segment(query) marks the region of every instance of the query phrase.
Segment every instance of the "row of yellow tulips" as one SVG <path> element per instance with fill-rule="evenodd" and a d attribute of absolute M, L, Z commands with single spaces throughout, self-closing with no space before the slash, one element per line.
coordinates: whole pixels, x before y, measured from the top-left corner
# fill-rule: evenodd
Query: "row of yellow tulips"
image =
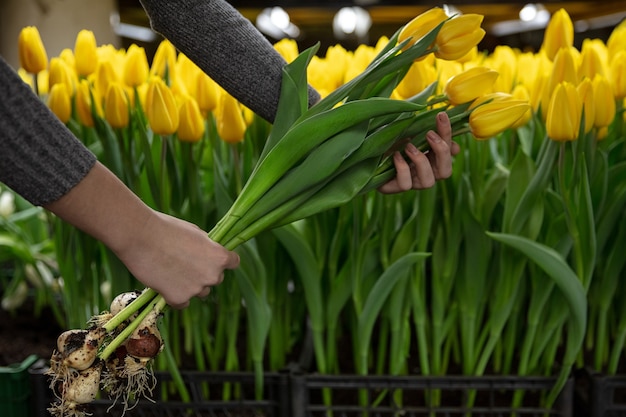
<path fill-rule="evenodd" d="M 152 130 L 159 135 L 177 133 L 181 140 L 193 142 L 200 140 L 204 132 L 204 117 L 215 110 L 220 137 L 227 142 L 241 141 L 252 116 L 247 109 L 242 109 L 230 95 L 221 89 L 183 54 L 178 54 L 168 41 L 161 42 L 150 68 L 144 48 L 132 44 L 128 51 L 114 49 L 110 44 L 98 47 L 92 31 L 84 30 L 78 34 L 74 50 L 67 49 L 49 61 L 36 27 L 27 27 L 20 34 L 20 55 L 23 71 L 37 75 L 37 88 L 41 94 L 49 93 L 48 104 L 62 121 L 68 122 L 72 111 L 72 97 L 76 96 L 76 108 L 80 121 L 87 126 L 93 126 L 91 111 L 92 96 L 97 110 L 113 127 L 120 128 L 129 125 L 128 107 L 134 105 L 133 89 L 137 89 Z M 626 94 L 626 53 L 623 49 L 624 30 L 616 30 L 606 43 L 599 40 L 586 40 L 580 51 L 573 47 L 573 25 L 564 9 L 555 14 L 546 32 L 544 47 L 538 52 L 523 52 L 501 45 L 490 55 L 478 54 L 476 47 L 462 57 L 457 51 L 433 54 L 414 63 L 406 77 L 394 91 L 393 97 L 405 99 L 417 94 L 433 81 L 439 81 L 440 90 L 452 76 L 468 71 L 461 79 L 444 90 L 452 104 L 464 103 L 489 91 L 506 93 L 530 102 L 536 112 L 540 107 L 551 138 L 555 140 L 574 140 L 578 134 L 578 126 L 584 106 L 585 112 L 585 132 L 597 127 L 600 139 L 606 135 L 606 128 L 615 114 L 615 99 L 623 100 Z M 338 45 L 330 48 L 324 57 L 314 56 L 308 70 L 309 81 L 324 96 L 347 82 L 363 70 L 388 39 L 381 38 L 375 47 L 362 45 L 352 53 Z M 439 37 L 452 37 L 464 30 L 464 42 L 476 41 L 473 37 L 482 37 L 479 17 L 472 15 L 453 20 L 459 23 Z M 443 10 L 436 8 L 415 19 L 404 31 L 414 31 L 411 36 L 420 37 L 446 17 Z M 503 120 L 498 114 L 490 119 L 476 122 L 475 136 L 488 138 L 497 133 L 492 121 Z M 276 45 L 277 50 L 290 62 L 299 53 L 295 41 L 285 39 Z M 447 38 L 447 44 L 460 48 Z M 26 81 L 33 82 L 29 75 L 24 74 Z"/>

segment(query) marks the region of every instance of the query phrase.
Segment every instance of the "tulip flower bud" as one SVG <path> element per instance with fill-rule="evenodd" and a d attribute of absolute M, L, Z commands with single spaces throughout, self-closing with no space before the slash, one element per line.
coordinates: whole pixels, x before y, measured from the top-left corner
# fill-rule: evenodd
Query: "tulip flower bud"
<path fill-rule="evenodd" d="M 81 77 L 85 77 L 93 73 L 96 69 L 98 60 L 96 39 L 94 34 L 92 31 L 83 29 L 78 34 L 75 43 L 74 52 L 76 73 Z"/>
<path fill-rule="evenodd" d="M 126 85 L 132 87 L 136 87 L 147 81 L 149 73 L 149 67 L 145 49 L 133 43 L 128 49 L 125 60 L 123 74 Z"/>
<path fill-rule="evenodd" d="M 110 125 L 115 128 L 123 128 L 129 125 L 129 102 L 125 91 L 122 85 L 118 82 L 114 82 L 109 85 L 105 98 L 105 118 Z"/>
<path fill-rule="evenodd" d="M 246 128 L 246 124 L 239 104 L 236 99 L 226 92 L 222 92 L 219 103 L 219 110 L 217 113 L 217 128 L 218 134 L 222 140 L 228 143 L 235 143 L 243 141 Z"/>
<path fill-rule="evenodd" d="M 291 63 L 299 55 L 299 51 L 297 42 L 293 39 L 288 38 L 284 38 L 277 42 L 273 45 L 275 50 L 284 58 L 287 63 Z"/>
<path fill-rule="evenodd" d="M 200 109 L 196 101 L 189 96 L 183 103 L 180 108 L 179 120 L 180 120 L 177 133 L 179 140 L 186 142 L 196 142 L 200 141 L 205 131 L 205 122 L 200 111 Z"/>
<path fill-rule="evenodd" d="M 88 127 L 94 127 L 94 122 L 92 112 L 95 110 L 98 115 L 102 115 L 102 111 L 99 107 L 97 101 L 94 103 L 92 99 L 92 90 L 88 80 L 82 79 L 79 84 L 76 93 L 76 109 L 78 118 L 82 124 Z M 96 109 L 92 109 L 95 104 Z"/>
<path fill-rule="evenodd" d="M 563 8 L 553 14 L 545 30 L 543 43 L 541 48 L 549 59 L 553 60 L 559 50 L 564 47 L 570 47 L 573 45 L 574 35 L 574 29 L 573 24 L 569 15 Z"/>
<path fill-rule="evenodd" d="M 606 42 L 607 54 L 610 58 L 616 56 L 619 51 L 624 49 L 624 45 L 626 45 L 626 21 L 622 21 L 620 24 L 615 27 Z"/>
<path fill-rule="evenodd" d="M 568 82 L 563 82 L 558 84 L 550 99 L 546 120 L 546 128 L 548 137 L 553 140 L 558 141 L 569 141 L 576 140 L 578 136 L 580 127 L 582 108 L 582 103 L 575 86 Z"/>
<path fill-rule="evenodd" d="M 435 52 L 435 56 L 441 59 L 450 60 L 455 60 L 462 57 L 472 50 L 483 38 L 486 32 L 480 26 L 483 20 L 483 16 L 476 14 L 466 14 L 451 19 L 445 22 L 437 35 L 435 42 L 437 48 Z"/>
<path fill-rule="evenodd" d="M 377 53 L 375 49 L 365 44 L 360 44 L 350 57 L 346 61 L 346 67 L 344 71 L 344 76 L 343 83 L 346 83 L 362 73 L 373 60 Z"/>
<path fill-rule="evenodd" d="M 542 90 L 541 104 L 542 106 L 542 118 L 545 120 L 548 107 L 554 91 L 556 87 L 559 83 L 567 82 L 571 84 L 577 85 L 579 80 L 577 72 L 576 58 L 575 55 L 576 51 L 574 47 L 563 47 L 555 54 L 552 70 L 546 86 Z"/>
<path fill-rule="evenodd" d="M 66 123 L 70 120 L 72 107 L 71 106 L 71 98 L 67 86 L 63 83 L 55 83 L 50 91 L 47 104 L 51 111 L 64 123 Z"/>
<path fill-rule="evenodd" d="M 74 71 L 65 61 L 57 57 L 55 57 L 50 60 L 50 67 L 48 75 L 48 82 L 50 91 L 56 83 L 65 84 L 69 89 L 70 94 L 73 94 L 77 82 L 76 76 Z"/>
<path fill-rule="evenodd" d="M 179 114 L 174 95 L 170 89 L 161 78 L 153 77 L 149 82 L 146 97 L 145 109 L 150 127 L 155 134 L 162 135 L 169 135 L 174 133 L 178 129 L 179 121 Z"/>
<path fill-rule="evenodd" d="M 174 75 L 176 63 L 176 50 L 173 44 L 165 39 L 159 45 L 155 53 L 150 71 L 150 75 L 157 76 L 164 79 L 172 79 Z"/>
<path fill-rule="evenodd" d="M 403 27 L 400 32 L 398 38 L 398 43 L 402 43 L 409 38 L 411 38 L 409 45 L 415 43 L 425 35 L 440 24 L 441 22 L 445 21 L 448 17 L 443 9 L 438 7 L 430 9 L 414 18 Z"/>
<path fill-rule="evenodd" d="M 196 80 L 195 97 L 201 111 L 207 114 L 212 111 L 217 107 L 219 95 L 219 90 L 216 82 L 203 72 L 198 74 Z"/>
<path fill-rule="evenodd" d="M 29 26 L 22 29 L 19 35 L 18 42 L 18 50 L 20 63 L 21 67 L 25 69 L 28 73 L 36 74 L 47 68 L 48 62 L 47 54 L 37 28 L 33 26 Z"/>
<path fill-rule="evenodd" d="M 530 94 L 528 90 L 525 86 L 521 84 L 517 84 L 513 89 L 511 94 L 514 99 L 522 100 L 528 102 L 530 105 Z M 515 129 L 524 125 L 532 118 L 532 106 L 530 106 L 526 113 L 517 121 L 511 127 Z"/>
<path fill-rule="evenodd" d="M 593 86 L 592 81 L 588 78 L 584 78 L 582 82 L 577 86 L 577 91 L 583 105 L 584 125 L 583 129 L 586 134 L 594 127 L 595 111 L 595 104 Z"/>
<path fill-rule="evenodd" d="M 435 67 L 430 62 L 423 60 L 413 63 L 405 76 L 399 84 L 397 85 L 396 90 L 400 97 L 407 99 L 417 94 L 425 89 L 429 85 L 437 79 L 437 75 Z"/>
<path fill-rule="evenodd" d="M 490 101 L 477 107 L 470 113 L 469 120 L 470 129 L 473 135 L 478 139 L 488 139 L 495 136 L 516 124 L 526 113 L 531 108 L 527 101 L 503 97 L 503 98 Z"/>
<path fill-rule="evenodd" d="M 597 42 L 593 42 L 589 39 L 584 41 L 580 56 L 580 63 L 578 66 L 578 76 L 580 80 L 586 77 L 590 79 L 594 78 L 596 74 L 605 76 L 606 71 L 600 49 L 601 47 Z"/>
<path fill-rule="evenodd" d="M 76 65 L 76 61 L 73 50 L 65 47 L 64 49 L 62 49 L 59 55 L 59 59 L 60 57 L 69 67 L 70 68 L 75 71 Z"/>
<path fill-rule="evenodd" d="M 604 127 L 610 125 L 615 116 L 616 110 L 616 104 L 611 85 L 608 80 L 604 77 L 597 75 L 592 81 L 594 93 L 595 111 L 594 126 L 597 128 Z"/>
<path fill-rule="evenodd" d="M 98 64 L 94 78 L 94 84 L 96 95 L 99 97 L 105 97 L 108 92 L 110 84 L 116 83 L 120 81 L 111 61 L 107 60 L 101 60 Z"/>
<path fill-rule="evenodd" d="M 473 67 L 450 78 L 444 87 L 444 93 L 452 104 L 456 105 L 469 102 L 479 97 L 491 92 L 496 79 L 499 74 L 494 70 L 484 67 Z"/>
<path fill-rule="evenodd" d="M 609 68 L 610 78 L 611 83 L 613 90 L 614 96 L 618 99 L 622 99 L 626 97 L 626 50 L 622 50 L 612 57 Z"/>

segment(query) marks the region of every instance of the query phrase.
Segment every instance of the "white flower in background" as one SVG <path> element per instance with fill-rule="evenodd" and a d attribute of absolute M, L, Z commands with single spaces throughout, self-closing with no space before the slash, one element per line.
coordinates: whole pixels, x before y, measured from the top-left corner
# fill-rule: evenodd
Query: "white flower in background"
<path fill-rule="evenodd" d="M 13 193 L 8 191 L 0 192 L 0 216 L 5 217 L 9 216 L 15 212 L 15 198 Z"/>
<path fill-rule="evenodd" d="M 11 311 L 16 309 L 22 305 L 26 299 L 28 295 L 28 285 L 24 281 L 20 281 L 13 292 L 4 296 L 1 302 L 1 308 L 7 311 Z"/>

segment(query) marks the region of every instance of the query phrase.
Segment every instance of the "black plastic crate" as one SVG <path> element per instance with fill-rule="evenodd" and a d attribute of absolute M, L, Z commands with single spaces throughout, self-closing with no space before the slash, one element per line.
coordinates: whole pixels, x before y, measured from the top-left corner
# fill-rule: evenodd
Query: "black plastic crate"
<path fill-rule="evenodd" d="M 626 417 L 626 375 L 616 375 L 612 376 L 597 374 L 592 374 L 590 377 L 589 397 L 590 417 Z"/>
<path fill-rule="evenodd" d="M 123 415 L 127 417 L 172 417 L 176 416 L 201 417 L 276 417 L 289 414 L 288 391 L 288 376 L 280 374 L 267 374 L 264 378 L 264 391 L 262 399 L 255 399 L 255 388 L 254 375 L 250 373 L 233 373 L 221 372 L 215 373 L 191 371 L 182 371 L 181 375 L 191 397 L 191 402 L 182 402 L 176 394 L 168 393 L 164 396 L 164 386 L 171 381 L 171 375 L 166 372 L 156 372 L 157 385 L 153 391 L 152 400 L 142 398 L 131 408 L 124 413 L 124 407 L 103 396 L 89 405 L 88 411 L 95 417 L 115 417 Z M 48 385 L 48 379 L 43 373 L 43 369 L 37 372 L 31 372 L 33 387 L 36 397 L 35 417 L 49 416 L 46 410 L 55 399 Z M 230 395 L 224 396 L 225 388 L 230 390 Z"/>
<path fill-rule="evenodd" d="M 573 416 L 573 380 L 569 380 L 554 406 L 550 409 L 541 406 L 541 397 L 546 395 L 553 386 L 555 379 L 550 378 L 490 376 L 474 377 L 452 376 L 436 377 L 414 376 L 399 377 L 379 376 L 329 376 L 304 375 L 292 377 L 293 404 L 304 404 L 300 407 L 293 407 L 293 417 L 325 417 L 331 415 L 335 417 L 390 417 L 394 416 L 413 417 L 455 417 L 459 416 L 490 417 L 502 416 L 537 417 L 554 416 L 569 417 Z M 512 407 L 512 402 L 516 392 L 523 393 L 517 407 Z M 324 405 L 324 390 L 332 396 L 332 405 Z M 473 398 L 471 407 L 467 406 L 469 398 Z"/>

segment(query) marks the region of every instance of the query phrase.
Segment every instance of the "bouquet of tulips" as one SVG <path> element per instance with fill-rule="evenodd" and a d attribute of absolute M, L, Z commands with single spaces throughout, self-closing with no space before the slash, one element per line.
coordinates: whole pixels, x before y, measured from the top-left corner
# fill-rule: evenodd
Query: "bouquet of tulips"
<path fill-rule="evenodd" d="M 450 117 L 454 135 L 470 132 L 477 138 L 489 138 L 510 127 L 527 120 L 530 104 L 504 93 L 490 94 L 497 72 L 481 67 L 473 68 L 450 79 L 441 90 L 434 82 L 418 94 L 407 99 L 391 98 L 393 92 L 406 75 L 414 62 L 432 54 L 443 59 L 458 59 L 474 48 L 484 35 L 481 15 L 463 15 L 449 18 L 441 8 L 434 8 L 417 17 L 396 32 L 364 71 L 326 96 L 312 108 L 307 107 L 307 67 L 317 51 L 317 46 L 306 50 L 285 67 L 278 110 L 274 124 L 254 169 L 242 190 L 228 211 L 208 234 L 210 238 L 232 250 L 266 230 L 278 227 L 341 205 L 380 186 L 395 176 L 391 153 L 409 140 L 418 148 L 425 149 L 425 133 L 435 128 L 435 114 L 445 110 Z M 149 395 L 155 385 L 150 364 L 164 347 L 156 323 L 166 307 L 164 299 L 151 288 L 144 291 L 120 294 L 108 310 L 92 318 L 87 330 L 70 330 L 59 337 L 57 349 L 52 357 L 50 373 L 58 400 L 50 409 L 55 416 L 82 415 L 101 387 L 128 408 L 138 397 Z"/>

